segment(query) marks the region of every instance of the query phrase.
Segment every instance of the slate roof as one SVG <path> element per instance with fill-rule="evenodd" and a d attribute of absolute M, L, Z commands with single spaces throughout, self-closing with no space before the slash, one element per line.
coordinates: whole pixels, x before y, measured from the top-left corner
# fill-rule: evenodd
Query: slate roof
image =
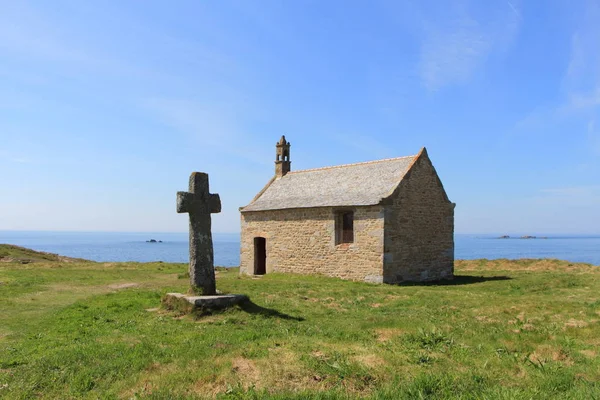
<path fill-rule="evenodd" d="M 392 194 L 419 155 L 409 156 L 368 162 L 305 170 L 293 171 L 280 178 L 272 179 L 263 190 L 249 205 L 241 208 L 241 212 L 301 208 L 307 208 L 331 206 L 362 206 L 379 204 L 381 200 Z"/>

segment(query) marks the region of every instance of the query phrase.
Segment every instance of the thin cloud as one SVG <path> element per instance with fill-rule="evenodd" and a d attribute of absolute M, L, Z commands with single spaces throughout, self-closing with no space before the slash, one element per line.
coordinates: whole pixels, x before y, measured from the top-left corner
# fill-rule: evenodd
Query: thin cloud
<path fill-rule="evenodd" d="M 508 6 L 510 7 L 517 17 L 521 18 L 520 12 L 518 10 L 510 1 L 507 1 Z"/>
<path fill-rule="evenodd" d="M 587 2 L 581 13 L 582 17 L 571 37 L 571 46 L 570 57 L 562 81 L 557 89 L 560 94 L 560 99 L 553 104 L 548 104 L 538 107 L 515 123 L 514 132 L 525 132 L 529 134 L 535 131 L 541 133 L 548 127 L 568 120 L 575 121 L 583 128 L 577 134 L 581 136 L 586 134 L 590 148 L 596 154 L 600 153 L 600 135 L 596 121 L 600 114 L 600 55 L 598 51 L 600 44 L 600 3 Z"/>
<path fill-rule="evenodd" d="M 600 44 L 600 3 L 588 2 L 586 5 L 583 20 L 572 37 L 571 56 L 563 82 L 563 89 L 565 93 L 565 99 L 562 105 L 558 107 L 557 113 L 562 116 L 583 118 L 587 119 L 587 137 L 590 149 L 596 154 L 600 154 L 600 131 L 596 122 L 600 112 L 600 55 L 598 51 Z"/>
<path fill-rule="evenodd" d="M 476 21 L 470 20 L 463 20 L 449 30 L 432 32 L 423 44 L 421 49 L 419 70 L 424 84 L 429 90 L 435 90 L 447 84 L 465 81 L 479 64 L 482 56 L 489 51 L 490 42 L 481 32 Z"/>
<path fill-rule="evenodd" d="M 181 135 L 189 142 L 198 147 L 199 153 L 206 154 L 230 154 L 257 164 L 264 164 L 270 159 L 265 156 L 264 149 L 259 148 L 254 144 L 253 137 L 249 132 L 245 132 L 239 121 L 243 120 L 248 111 L 243 104 L 239 104 L 232 101 L 222 103 L 214 101 L 209 104 L 189 99 L 155 97 L 142 100 L 141 106 L 151 112 L 152 116 Z"/>
<path fill-rule="evenodd" d="M 0 151 L 0 160 L 3 160 L 11 163 L 26 164 L 31 163 L 34 161 L 31 159 L 18 154 L 14 154 L 10 152 L 4 151 Z"/>
<path fill-rule="evenodd" d="M 600 155 L 600 127 L 596 127 L 596 120 L 594 119 L 588 122 L 588 138 L 591 145 L 592 150 L 597 154 Z"/>
<path fill-rule="evenodd" d="M 213 105 L 207 105 L 200 102 L 185 99 L 163 98 L 149 98 L 142 101 L 142 106 L 152 112 L 153 116 L 169 127 L 195 141 L 199 141 L 206 145 L 214 146 L 218 145 L 222 142 L 231 140 L 234 135 L 235 128 L 232 123 L 233 119 L 231 114 L 225 111 L 218 109 Z"/>
<path fill-rule="evenodd" d="M 162 79 L 176 79 L 169 74 L 147 67 L 138 61 L 116 56 L 114 49 L 103 46 L 90 40 L 80 33 L 69 29 L 67 25 L 61 24 L 43 13 L 40 7 L 35 7 L 24 2 L 4 2 L 0 15 L 0 51 L 13 57 L 39 61 L 66 68 L 77 74 L 91 74 L 96 79 L 113 76 L 144 77 L 155 80 Z M 48 79 L 47 74 L 42 71 L 35 75 L 31 75 L 17 70 L 0 70 L 0 74 L 16 80 L 37 83 L 43 83 Z"/>
<path fill-rule="evenodd" d="M 563 82 L 563 88 L 566 94 L 566 101 L 560 108 L 560 112 L 576 112 L 593 110 L 600 106 L 600 54 L 598 50 L 600 46 L 600 4 L 593 2 L 588 2 L 585 8 L 584 17 L 577 30 L 573 33 L 571 41 L 571 55 L 566 73 Z"/>
<path fill-rule="evenodd" d="M 476 16 L 465 7 L 455 5 L 448 15 L 444 15 L 438 20 L 434 18 L 426 18 L 423 24 L 426 28 L 420 51 L 419 72 L 424 85 L 429 91 L 434 91 L 448 85 L 467 81 L 478 68 L 482 65 L 489 54 L 496 50 L 503 50 L 511 43 L 516 35 L 521 17 L 516 8 L 511 2 L 503 8 L 491 10 L 492 15 Z"/>
<path fill-rule="evenodd" d="M 558 109 L 563 113 L 570 113 L 589 110 L 594 109 L 600 105 L 600 84 L 598 87 L 586 93 L 577 92 L 568 94 L 566 103 Z"/>

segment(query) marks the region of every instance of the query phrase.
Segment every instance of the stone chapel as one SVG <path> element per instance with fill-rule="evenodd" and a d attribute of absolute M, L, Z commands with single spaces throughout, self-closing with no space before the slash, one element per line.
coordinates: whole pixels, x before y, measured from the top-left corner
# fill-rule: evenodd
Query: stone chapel
<path fill-rule="evenodd" d="M 452 278 L 454 269 L 454 204 L 448 198 L 441 181 L 424 147 L 417 155 L 291 172 L 290 145 L 283 136 L 276 146 L 275 175 L 247 206 L 241 208 L 241 274 L 260 275 L 275 272 L 324 275 L 359 281 L 394 284 L 406 281 L 427 281 Z"/>

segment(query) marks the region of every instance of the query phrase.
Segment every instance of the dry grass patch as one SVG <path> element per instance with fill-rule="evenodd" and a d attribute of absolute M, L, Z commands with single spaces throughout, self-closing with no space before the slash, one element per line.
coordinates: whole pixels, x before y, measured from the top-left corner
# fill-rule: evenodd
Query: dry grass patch
<path fill-rule="evenodd" d="M 395 328 L 381 328 L 373 330 L 376 338 L 377 338 L 377 341 L 382 342 L 386 342 L 396 337 L 400 336 L 400 335 L 405 332 L 401 329 Z"/>
<path fill-rule="evenodd" d="M 503 259 L 489 260 L 481 259 L 475 260 L 455 260 L 455 270 L 460 271 L 491 270 L 502 271 L 562 271 L 569 272 L 600 273 L 599 268 L 591 264 L 583 263 L 577 263 L 554 259 L 517 259 L 517 260 Z"/>
<path fill-rule="evenodd" d="M 374 369 L 382 366 L 386 364 L 384 359 L 374 354 L 366 354 L 364 355 L 359 355 L 352 357 L 353 361 L 361 364 L 369 368 Z"/>
<path fill-rule="evenodd" d="M 477 315 L 479 316 L 475 316 L 475 319 L 480 322 L 488 324 L 497 323 L 499 322 L 499 320 L 488 317 L 490 316 L 482 315 Z"/>
<path fill-rule="evenodd" d="M 227 381 L 223 378 L 214 375 L 208 378 L 203 378 L 196 381 L 193 386 L 193 392 L 198 395 L 202 396 L 204 398 L 216 398 L 220 394 L 225 393 L 228 389 Z"/>
<path fill-rule="evenodd" d="M 253 387 L 260 387 L 258 384 L 261 376 L 260 372 L 253 361 L 249 359 L 242 357 L 237 357 L 232 360 L 232 371 L 235 375 L 242 386 L 246 389 Z"/>
<path fill-rule="evenodd" d="M 546 364 L 550 361 L 558 362 L 566 366 L 572 366 L 574 362 L 570 356 L 564 350 L 555 348 L 555 347 L 548 345 L 541 345 L 536 347 L 535 351 L 528 356 L 528 359 L 535 364 L 542 365 Z"/>
<path fill-rule="evenodd" d="M 385 296 L 385 299 L 389 301 L 400 300 L 406 300 L 411 298 L 407 295 L 394 295 L 390 294 Z"/>
<path fill-rule="evenodd" d="M 535 326 L 533 324 L 529 323 L 526 323 L 521 326 L 521 330 L 527 331 L 531 331 L 535 330 Z"/>
<path fill-rule="evenodd" d="M 115 290 L 117 290 L 135 287 L 141 286 L 137 283 L 118 283 L 120 284 L 114 283 L 116 284 L 112 284 L 108 285 L 108 288 Z"/>
<path fill-rule="evenodd" d="M 326 354 L 321 351 L 312 351 L 311 354 L 312 356 L 320 359 L 324 359 L 326 356 L 324 355 Z"/>
<path fill-rule="evenodd" d="M 573 319 L 569 319 L 564 325 L 564 329 L 571 328 L 583 328 L 588 326 L 589 324 L 588 322 L 580 320 Z"/>
<path fill-rule="evenodd" d="M 314 373 L 305 368 L 301 362 L 297 354 L 287 349 L 281 348 L 271 350 L 271 354 L 267 358 L 258 360 L 256 362 L 260 369 L 261 373 L 261 385 L 273 392 L 288 390 L 297 391 L 313 388 L 319 381 L 319 377 L 315 377 Z"/>
<path fill-rule="evenodd" d="M 222 316 L 218 314 L 213 314 L 215 315 L 205 315 L 200 318 L 194 317 L 193 318 L 196 323 L 201 324 L 209 324 L 207 325 L 213 324 L 217 324 L 222 323 L 223 318 Z M 192 316 L 189 317 L 192 318 Z M 168 311 L 171 312 L 173 311 Z"/>
<path fill-rule="evenodd" d="M 321 304 L 325 307 L 329 309 L 331 309 L 342 312 L 348 312 L 348 309 L 344 308 L 339 302 L 337 302 L 335 298 L 331 297 L 327 297 L 320 300 Z"/>
<path fill-rule="evenodd" d="M 595 359 L 597 355 L 596 351 L 587 349 L 585 350 L 580 350 L 580 353 L 587 357 L 593 359 L 594 357 Z"/>
<path fill-rule="evenodd" d="M 140 394 L 150 395 L 155 387 L 160 387 L 162 383 L 168 376 L 172 375 L 178 371 L 178 367 L 174 363 L 164 364 L 154 362 L 141 372 L 135 384 L 120 393 L 120 398 L 135 398 Z"/>
<path fill-rule="evenodd" d="M 243 357 L 237 357 L 232 360 L 231 377 L 234 384 L 242 387 L 245 389 L 254 388 L 258 390 L 265 389 L 270 392 L 287 391 L 299 391 L 314 388 L 316 384 L 322 386 L 320 377 L 305 368 L 299 360 L 298 356 L 293 352 L 286 349 L 279 348 L 275 349 L 270 349 L 269 357 L 253 360 Z M 319 358 L 323 359 L 327 357 L 323 353 L 319 353 Z M 219 382 L 227 384 L 227 380 Z"/>

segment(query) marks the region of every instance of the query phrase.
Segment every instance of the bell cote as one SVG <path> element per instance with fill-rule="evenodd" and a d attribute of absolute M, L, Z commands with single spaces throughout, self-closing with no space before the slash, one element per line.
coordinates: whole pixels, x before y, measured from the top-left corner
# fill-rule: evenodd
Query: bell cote
<path fill-rule="evenodd" d="M 287 142 L 285 136 L 282 136 L 278 143 L 276 145 L 276 154 L 275 167 L 276 177 L 278 178 L 282 177 L 291 171 L 290 150 L 291 143 Z"/>

